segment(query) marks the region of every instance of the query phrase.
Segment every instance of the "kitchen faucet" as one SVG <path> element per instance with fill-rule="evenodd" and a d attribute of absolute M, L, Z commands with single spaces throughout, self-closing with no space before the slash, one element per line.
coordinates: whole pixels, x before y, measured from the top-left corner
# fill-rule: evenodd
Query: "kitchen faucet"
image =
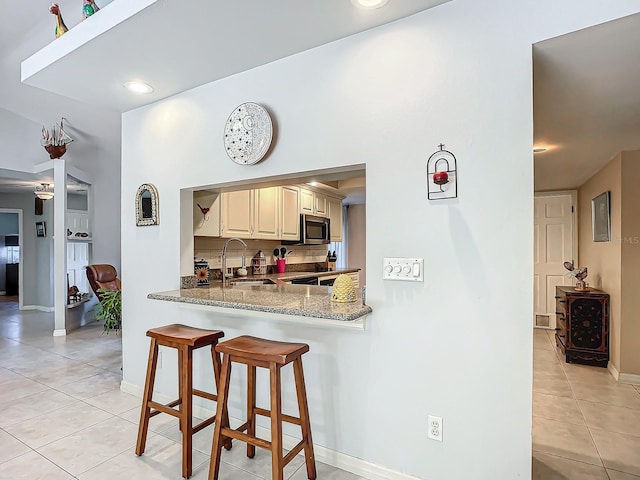
<path fill-rule="evenodd" d="M 228 239 L 225 243 L 222 250 L 222 282 L 223 288 L 225 285 L 225 280 L 227 276 L 226 263 L 226 252 L 228 244 L 234 240 L 239 242 L 243 245 L 245 252 L 247 248 L 247 245 L 242 239 L 235 237 Z M 243 253 L 242 258 L 242 268 L 246 267 L 245 266 L 245 256 Z"/>

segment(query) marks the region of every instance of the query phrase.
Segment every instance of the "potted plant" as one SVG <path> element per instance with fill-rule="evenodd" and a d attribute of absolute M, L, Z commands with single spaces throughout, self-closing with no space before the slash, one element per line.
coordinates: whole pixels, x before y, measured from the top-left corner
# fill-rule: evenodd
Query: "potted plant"
<path fill-rule="evenodd" d="M 114 290 L 98 289 L 97 291 L 100 297 L 100 302 L 95 316 L 96 320 L 104 320 L 104 331 L 108 334 L 110 330 L 114 330 L 117 332 L 121 327 L 121 315 L 122 301 L 121 290 Z"/>

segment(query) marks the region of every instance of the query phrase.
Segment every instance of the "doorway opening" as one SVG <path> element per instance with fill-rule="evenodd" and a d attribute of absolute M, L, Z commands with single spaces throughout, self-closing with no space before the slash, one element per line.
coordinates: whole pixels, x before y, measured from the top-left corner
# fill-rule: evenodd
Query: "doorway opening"
<path fill-rule="evenodd" d="M 22 210 L 0 208 L 0 300 L 4 308 L 13 308 L 17 309 L 21 303 L 21 269 L 22 243 L 21 239 L 22 223 Z"/>
<path fill-rule="evenodd" d="M 638 107 L 640 103 L 640 13 L 540 42 L 533 46 L 534 122 L 534 212 L 533 413 L 533 478 L 620 478 L 640 472 L 632 453 L 638 437 L 626 426 L 640 417 L 640 331 L 636 327 L 640 304 L 635 293 L 640 285 L 640 241 L 635 241 L 640 230 L 640 217 L 634 213 L 640 203 L 640 144 Z M 611 201 L 604 217 L 609 230 L 608 241 L 601 241 L 594 233 L 594 200 L 606 192 Z M 603 422 L 602 418 L 619 418 L 620 423 Z M 621 411 L 631 413 L 622 420 Z"/>

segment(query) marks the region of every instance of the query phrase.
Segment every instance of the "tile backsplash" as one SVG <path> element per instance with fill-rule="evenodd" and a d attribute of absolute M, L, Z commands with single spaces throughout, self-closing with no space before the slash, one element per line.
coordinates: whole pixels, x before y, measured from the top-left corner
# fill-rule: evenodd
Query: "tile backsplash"
<path fill-rule="evenodd" d="M 236 242 L 230 243 L 227 249 L 227 267 L 240 267 L 242 262 L 241 256 L 245 254 L 245 263 L 248 269 L 251 265 L 251 258 L 255 256 L 260 249 L 266 257 L 268 267 L 276 264 L 273 255 L 273 249 L 279 249 L 283 246 L 279 241 L 243 239 L 247 245 L 246 252 L 240 243 Z M 203 259 L 207 261 L 210 269 L 221 269 L 221 263 L 222 249 L 227 239 L 195 236 L 194 241 L 194 255 L 197 260 Z M 288 265 L 316 263 L 325 262 L 329 245 L 293 245 L 284 247 L 293 252 L 286 257 Z"/>

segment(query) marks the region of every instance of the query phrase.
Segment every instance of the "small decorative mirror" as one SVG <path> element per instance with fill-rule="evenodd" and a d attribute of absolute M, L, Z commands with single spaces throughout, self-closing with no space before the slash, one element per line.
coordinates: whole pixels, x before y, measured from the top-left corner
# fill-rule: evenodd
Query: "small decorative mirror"
<path fill-rule="evenodd" d="M 154 185 L 150 184 L 143 184 L 138 189 L 136 195 L 136 226 L 144 226 L 159 225 L 159 200 L 157 191 Z"/>

